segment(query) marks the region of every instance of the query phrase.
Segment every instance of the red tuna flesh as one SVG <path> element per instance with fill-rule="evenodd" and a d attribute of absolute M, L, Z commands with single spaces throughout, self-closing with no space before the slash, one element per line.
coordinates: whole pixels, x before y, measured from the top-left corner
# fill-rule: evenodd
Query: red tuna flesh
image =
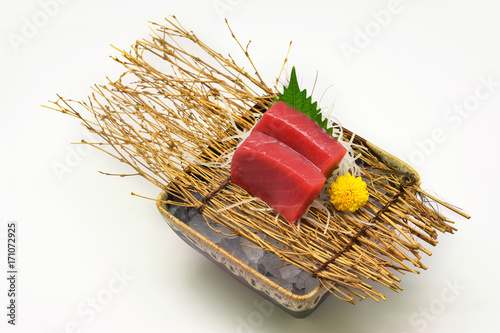
<path fill-rule="evenodd" d="M 259 197 L 284 217 L 288 222 L 293 223 L 304 214 L 309 206 L 319 193 L 325 182 L 326 178 L 317 167 L 300 154 L 288 146 L 269 136 L 257 131 L 253 131 L 236 151 L 233 156 L 231 166 L 231 182 L 242 187 L 255 196 Z"/>
<path fill-rule="evenodd" d="M 346 149 L 333 137 L 325 130 L 307 115 L 289 106 L 281 100 L 266 111 L 262 118 L 256 124 L 253 131 L 258 131 L 270 136 L 287 145 L 310 161 L 319 168 L 325 177 L 329 177 L 333 171 L 339 164 L 346 153 Z"/>

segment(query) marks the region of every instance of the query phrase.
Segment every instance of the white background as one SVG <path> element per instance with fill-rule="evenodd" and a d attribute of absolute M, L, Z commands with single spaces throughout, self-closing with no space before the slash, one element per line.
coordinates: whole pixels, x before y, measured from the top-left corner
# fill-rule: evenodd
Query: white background
<path fill-rule="evenodd" d="M 498 206 L 499 198 L 498 162 L 500 87 L 500 22 L 498 1 L 462 1 L 400 0 L 392 8 L 389 1 L 271 1 L 229 0 L 189 1 L 52 1 L 2 1 L 0 18 L 1 78 L 0 96 L 1 128 L 0 322 L 1 332 L 395 332 L 498 332 L 500 254 Z M 142 179 L 109 177 L 97 172 L 122 172 L 128 170 L 101 152 L 70 144 L 81 140 L 85 134 L 78 120 L 41 107 L 59 95 L 77 100 L 86 98 L 93 84 L 116 78 L 123 69 L 109 58 L 119 54 L 111 45 L 127 50 L 136 39 L 148 38 L 148 21 L 159 21 L 172 14 L 214 49 L 241 58 L 222 19 L 226 16 L 242 44 L 251 39 L 252 58 L 269 85 L 273 85 L 291 39 L 293 44 L 289 62 L 297 68 L 303 87 L 311 88 L 317 73 L 316 99 L 331 85 L 321 104 L 328 107 L 335 100 L 334 114 L 345 126 L 415 166 L 423 180 L 423 188 L 464 209 L 473 219 L 467 220 L 444 210 L 460 230 L 454 235 L 441 235 L 432 256 L 423 260 L 430 268 L 419 275 L 402 276 L 404 291 L 397 294 L 387 290 L 388 300 L 378 304 L 370 299 L 353 306 L 330 297 L 307 319 L 296 319 L 278 309 L 263 314 L 256 305 L 264 300 L 226 274 L 182 242 L 160 217 L 153 202 L 129 195 L 133 192 L 153 198 L 161 191 Z M 7 325 L 6 228 L 8 221 L 18 222 L 18 317 L 16 326 Z M 469 111 L 455 114 L 452 107 L 466 103 Z M 72 171 L 61 174 L 53 168 L 65 164 Z M 99 296 L 106 302 L 92 309 L 92 300 Z M 125 274 L 125 282 L 116 280 L 115 274 Z M 357 51 L 349 55 L 342 51 L 348 49 Z M 485 87 L 481 79 L 494 83 Z M 371 36 L 362 39 L 365 29 Z"/>

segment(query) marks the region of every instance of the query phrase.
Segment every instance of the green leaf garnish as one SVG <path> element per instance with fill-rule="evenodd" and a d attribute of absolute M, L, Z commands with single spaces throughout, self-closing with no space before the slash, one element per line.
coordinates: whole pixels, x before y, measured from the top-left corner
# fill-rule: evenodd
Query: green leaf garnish
<path fill-rule="evenodd" d="M 301 91 L 299 87 L 297 78 L 295 70 L 295 67 L 292 67 L 291 77 L 288 86 L 284 88 L 282 93 L 279 93 L 277 98 L 275 98 L 274 103 L 280 101 L 284 102 L 290 106 L 302 112 L 307 115 L 322 127 L 329 133 L 333 135 L 333 128 L 328 126 L 328 121 L 322 117 L 321 109 L 319 109 L 316 102 L 312 103 L 312 97 L 310 96 L 308 97 L 305 89 Z"/>

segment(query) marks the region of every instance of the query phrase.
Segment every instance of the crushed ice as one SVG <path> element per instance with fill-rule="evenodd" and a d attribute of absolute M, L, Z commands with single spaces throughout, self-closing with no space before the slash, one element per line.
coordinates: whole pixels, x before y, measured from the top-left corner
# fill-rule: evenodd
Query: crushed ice
<path fill-rule="evenodd" d="M 232 232 L 219 224 L 208 221 L 193 208 L 173 205 L 169 205 L 169 209 L 170 213 L 230 253 L 274 282 L 291 292 L 298 295 L 304 295 L 310 292 L 320 284 L 317 279 L 313 277 L 308 273 L 295 266 L 282 261 L 274 254 L 257 247 L 251 242 L 242 237 L 234 236 L 227 236 L 232 234 Z"/>

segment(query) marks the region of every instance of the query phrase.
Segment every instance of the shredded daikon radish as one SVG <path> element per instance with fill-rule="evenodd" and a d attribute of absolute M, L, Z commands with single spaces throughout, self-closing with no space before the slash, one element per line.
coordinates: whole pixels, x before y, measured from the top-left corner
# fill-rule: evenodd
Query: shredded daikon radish
<path fill-rule="evenodd" d="M 306 213 L 306 215 L 309 210 L 309 208 L 314 207 L 322 210 L 326 212 L 327 214 L 327 221 L 325 224 L 324 234 L 328 233 L 327 232 L 330 220 L 331 214 L 329 210 L 320 200 L 316 199 L 311 203 L 311 204 Z"/>
<path fill-rule="evenodd" d="M 188 162 L 195 164 L 213 168 L 224 168 L 229 164 L 227 161 L 223 163 L 219 162 L 205 162 L 201 161 L 192 155 L 188 152 L 183 150 L 181 150 L 183 159 Z"/>
<path fill-rule="evenodd" d="M 314 225 L 320 228 L 324 228 L 324 225 L 322 225 L 316 220 L 308 216 L 304 216 L 301 218 L 310 222 Z M 335 229 L 331 227 L 329 227 L 326 229 L 335 232 L 339 232 L 345 234 L 352 234 L 352 231 L 344 231 Z"/>
<path fill-rule="evenodd" d="M 231 109 L 226 99 L 222 96 L 220 96 L 221 98 L 221 100 L 225 107 L 225 109 L 229 117 L 229 119 L 233 127 L 238 134 L 242 134 L 243 132 L 237 127 L 232 114 Z"/>
<path fill-rule="evenodd" d="M 372 226 L 375 224 L 368 222 L 364 221 L 358 218 L 353 214 L 349 212 L 346 212 L 348 216 L 349 215 L 352 218 L 358 222 L 368 226 Z M 361 207 L 360 208 L 361 210 Z"/>
<path fill-rule="evenodd" d="M 352 143 L 350 146 L 354 148 L 362 149 L 364 150 L 368 150 L 368 149 L 367 147 Z"/>
<path fill-rule="evenodd" d="M 268 207 L 266 208 L 251 208 L 251 210 L 258 211 L 265 211 L 263 212 L 268 211 L 274 210 L 272 208 Z"/>
<path fill-rule="evenodd" d="M 277 213 L 275 218 L 275 222 L 277 225 L 279 218 L 280 214 L 278 213 Z"/>
<path fill-rule="evenodd" d="M 361 168 L 356 164 L 356 160 L 362 155 L 360 154 L 356 155 L 353 148 L 358 148 L 367 149 L 359 145 L 353 143 L 355 136 L 354 132 L 349 141 L 345 141 L 342 139 L 344 134 L 343 127 L 338 119 L 334 117 L 331 113 L 333 109 L 333 103 L 324 117 L 327 121 L 328 127 L 331 127 L 333 130 L 333 136 L 338 138 L 339 143 L 340 143 L 346 148 L 347 152 L 346 154 L 340 163 L 338 168 L 334 171 L 332 179 L 335 180 L 338 176 L 346 174 L 348 171 L 352 175 L 356 177 L 361 176 Z"/>
<path fill-rule="evenodd" d="M 333 134 L 331 134 L 335 137 L 338 137 L 340 140 L 343 136 L 343 128 L 339 120 L 334 117 L 333 117 L 329 112 L 325 118 L 326 120 L 327 118 L 327 126 L 332 128 L 333 130 Z"/>
<path fill-rule="evenodd" d="M 232 139 L 242 139 L 247 137 L 249 133 L 247 132 L 242 133 L 244 134 L 239 134 L 226 137 L 223 138 L 222 141 L 226 141 Z"/>
<path fill-rule="evenodd" d="M 231 209 L 238 206 L 255 200 L 259 198 L 255 197 L 251 197 L 253 198 L 250 198 L 243 200 L 231 205 L 218 209 L 217 212 L 221 212 L 226 210 Z"/>
<path fill-rule="evenodd" d="M 361 153 L 357 154 L 354 152 L 353 145 L 352 141 L 348 141 L 338 140 L 347 150 L 346 154 L 340 163 L 337 169 L 333 173 L 333 179 L 335 180 L 338 176 L 346 174 L 348 172 L 355 177 L 361 176 L 361 168 L 356 164 L 356 160 L 361 156 Z"/>

